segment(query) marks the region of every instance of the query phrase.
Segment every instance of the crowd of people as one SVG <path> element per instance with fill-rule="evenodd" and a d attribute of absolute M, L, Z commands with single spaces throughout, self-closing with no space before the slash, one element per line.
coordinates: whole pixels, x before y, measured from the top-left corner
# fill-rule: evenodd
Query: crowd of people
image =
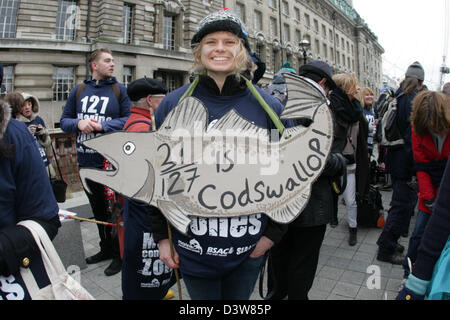
<path fill-rule="evenodd" d="M 105 158 L 81 143 L 98 135 L 118 130 L 131 131 L 153 131 L 159 128 L 171 110 L 189 95 L 205 104 L 211 124 L 234 108 L 243 118 L 262 128 L 277 129 L 272 117 L 259 105 L 262 98 L 276 115 L 280 115 L 289 97 L 283 74 L 288 72 L 314 81 L 327 99 L 329 109 L 333 117 L 334 137 L 324 170 L 311 187 L 312 192 L 307 205 L 296 219 L 287 225 L 277 223 L 257 211 L 246 216 L 253 226 L 234 236 L 220 229 L 239 224 L 243 217 L 225 218 L 192 217 L 187 234 L 183 234 L 169 224 L 159 208 L 125 198 L 119 203 L 123 206 L 124 234 L 122 247 L 110 226 L 97 224 L 101 251 L 85 260 L 89 265 L 111 259 L 111 263 L 104 271 L 107 277 L 122 271 L 123 299 L 139 299 L 158 300 L 168 296 L 179 272 L 192 299 L 207 300 L 247 300 L 253 291 L 261 269 L 267 256 L 269 299 L 307 300 L 316 274 L 320 251 L 327 227 L 338 226 L 337 211 L 339 200 L 345 201 L 349 247 L 358 244 L 358 205 L 367 192 L 372 181 L 371 161 L 384 168 L 392 183 L 392 198 L 385 225 L 378 240 L 377 260 L 404 266 L 405 285 L 396 299 L 424 299 L 433 284 L 434 269 L 450 235 L 450 209 L 447 197 L 450 192 L 450 100 L 448 83 L 441 92 L 424 89 L 424 70 L 419 62 L 413 62 L 406 71 L 404 79 L 397 90 L 387 89 L 396 103 L 397 112 L 395 121 L 402 143 L 395 146 L 382 146 L 379 136 L 383 117 L 380 111 L 389 95 L 383 95 L 375 102 L 375 92 L 369 87 L 360 88 L 360 82 L 354 74 L 341 73 L 333 75 L 331 67 L 324 61 L 312 60 L 295 71 L 287 61 L 274 76 L 272 83 L 263 88 L 258 84 L 265 71 L 265 65 L 251 50 L 244 23 L 228 10 L 221 10 L 208 15 L 203 19 L 191 41 L 194 59 L 191 82 L 169 93 L 162 81 L 145 77 L 134 81 L 125 88 L 114 76 L 114 60 L 112 52 L 106 48 L 94 50 L 90 58 L 91 76 L 71 91 L 61 117 L 61 130 L 77 134 L 77 156 L 79 168 L 105 168 Z M 0 102 L 0 275 L 23 287 L 22 299 L 28 297 L 19 270 L 40 257 L 36 245 L 26 229 L 15 224 L 20 220 L 32 219 L 40 223 L 52 238 L 59 228 L 58 209 L 49 181 L 55 174 L 46 155 L 46 148 L 52 143 L 45 123 L 39 115 L 39 102 L 36 96 L 21 92 L 10 92 Z M 108 200 L 104 185 L 88 180 L 86 192 L 95 220 L 104 221 L 111 219 Z M 407 232 L 418 201 L 417 219 L 407 249 L 400 245 L 397 240 Z M 228 255 L 207 255 L 193 247 L 231 248 Z M 282 121 L 283 127 L 308 126 L 312 123 L 304 119 Z M 152 259 L 142 259 L 151 250 L 159 254 Z M 33 185 L 40 185 L 40 193 L 30 190 Z M 0 286 L 0 297 L 7 296 Z M 248 248 L 243 252 L 238 252 L 237 248 Z M 36 273 L 42 272 L 37 265 Z"/>

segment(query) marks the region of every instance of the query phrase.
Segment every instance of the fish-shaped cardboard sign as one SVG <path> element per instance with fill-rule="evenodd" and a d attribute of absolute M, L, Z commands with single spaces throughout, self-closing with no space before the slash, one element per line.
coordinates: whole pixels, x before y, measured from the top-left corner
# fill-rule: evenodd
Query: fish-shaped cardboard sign
<path fill-rule="evenodd" d="M 312 184 L 323 170 L 333 140 L 333 123 L 327 99 L 315 82 L 292 74 L 284 74 L 288 92 L 288 103 L 279 118 L 284 119 L 306 118 L 313 121 L 309 127 L 298 126 L 285 129 L 281 135 L 256 126 L 232 110 L 216 122 L 209 124 L 207 108 L 195 97 L 187 97 L 171 110 L 157 132 L 113 132 L 85 141 L 84 145 L 102 154 L 113 166 L 114 170 L 80 169 L 80 176 L 87 190 L 86 178 L 100 183 L 129 198 L 147 203 L 158 207 L 170 223 L 183 233 L 187 232 L 191 216 L 212 217 L 232 217 L 263 213 L 279 223 L 290 223 L 302 212 L 310 196 Z"/>

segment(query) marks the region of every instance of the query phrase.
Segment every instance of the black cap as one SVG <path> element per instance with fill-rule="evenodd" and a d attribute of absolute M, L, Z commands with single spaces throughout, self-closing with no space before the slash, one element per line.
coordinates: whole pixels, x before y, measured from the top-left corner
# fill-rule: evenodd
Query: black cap
<path fill-rule="evenodd" d="M 153 95 L 158 94 L 166 94 L 168 91 L 167 87 L 160 81 L 156 79 L 148 78 L 144 77 L 136 80 L 132 82 L 128 85 L 127 92 L 129 98 L 133 101 L 137 101 L 144 97 L 146 97 L 151 94 Z"/>
<path fill-rule="evenodd" d="M 333 80 L 332 77 L 332 73 L 331 68 L 326 62 L 318 60 L 314 60 L 305 65 L 302 65 L 299 69 L 299 75 L 301 76 L 308 73 L 312 73 L 317 75 L 321 77 L 322 78 L 326 78 L 327 82 L 327 86 L 331 89 L 335 89 L 337 86 Z"/>

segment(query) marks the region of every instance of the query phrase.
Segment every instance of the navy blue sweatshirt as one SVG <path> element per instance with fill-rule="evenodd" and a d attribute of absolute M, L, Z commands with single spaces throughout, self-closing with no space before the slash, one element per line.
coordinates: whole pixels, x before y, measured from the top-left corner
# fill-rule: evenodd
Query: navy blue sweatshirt
<path fill-rule="evenodd" d="M 187 236 L 180 233 L 175 229 L 173 233 L 173 240 L 176 250 L 180 257 L 180 271 L 184 274 L 201 278 L 218 278 L 228 273 L 237 267 L 249 257 L 262 235 L 266 235 L 275 242 L 279 241 L 285 231 L 284 227 L 269 220 L 265 214 L 256 213 L 252 215 L 232 218 L 213 218 L 191 217 L 191 222 Z M 245 85 L 236 85 L 230 75 L 225 83 L 224 88 L 231 95 L 221 95 L 212 79 L 203 76 L 192 95 L 204 103 L 208 110 L 209 116 L 209 122 L 220 118 L 233 108 L 241 115 L 258 126 L 270 129 L 275 129 L 273 122 L 256 99 Z M 177 105 L 179 100 L 189 85 L 185 85 L 169 94 L 159 106 L 155 114 L 156 126 L 160 126 L 169 112 Z M 280 102 L 257 87 L 261 95 L 277 114 L 282 112 L 283 106 Z M 159 219 L 152 217 L 156 242 L 163 238 L 157 233 L 162 229 L 160 225 L 156 225 Z M 268 224 L 272 227 L 272 233 L 268 236 L 267 231 Z"/>
<path fill-rule="evenodd" d="M 5 278 L 0 276 L 0 300 L 19 299 L 30 299 L 28 293 L 19 272 L 19 265 L 25 256 L 31 260 L 30 267 L 40 287 L 50 284 L 44 270 L 42 263 L 36 251 L 36 246 L 30 233 L 24 227 L 16 226 L 17 222 L 30 219 L 35 220 L 41 224 L 47 232 L 47 223 L 50 229 L 54 229 L 50 235 L 51 239 L 55 235 L 60 224 L 57 216 L 59 209 L 51 188 L 50 182 L 34 138 L 24 124 L 12 118 L 8 124 L 4 133 L 0 131 L 0 136 L 6 144 L 15 146 L 15 157 L 0 156 L 0 252 L 1 268 L 7 267 L 11 274 Z M 0 113 L 3 108 L 0 104 Z"/>
<path fill-rule="evenodd" d="M 86 135 L 81 133 L 77 127 L 79 120 L 91 118 L 96 120 L 103 125 L 103 132 L 109 132 L 122 129 L 130 114 L 130 109 L 132 103 L 127 94 L 127 90 L 123 85 L 119 83 L 120 93 L 120 101 L 117 101 L 112 84 L 118 83 L 115 77 L 109 79 L 97 81 L 90 78 L 83 82 L 87 85 L 80 95 L 78 101 L 76 101 L 76 94 L 79 84 L 71 91 L 62 114 L 60 124 L 63 131 L 69 133 L 77 133 L 77 150 L 78 162 L 80 167 L 103 167 L 103 157 L 96 152 L 83 146 L 82 142 L 92 138 L 101 133 L 97 132 Z"/>

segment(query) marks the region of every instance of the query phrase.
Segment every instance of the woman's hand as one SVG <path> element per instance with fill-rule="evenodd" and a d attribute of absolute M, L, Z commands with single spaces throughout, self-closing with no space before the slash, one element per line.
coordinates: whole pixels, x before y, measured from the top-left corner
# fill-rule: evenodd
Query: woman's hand
<path fill-rule="evenodd" d="M 255 248 L 251 254 L 250 255 L 251 258 L 257 258 L 264 255 L 274 244 L 274 242 L 267 237 L 263 235 L 257 243 Z"/>
<path fill-rule="evenodd" d="M 169 268 L 174 269 L 179 268 L 179 257 L 178 253 L 177 253 L 174 248 L 174 255 L 172 258 L 169 239 L 164 239 L 159 241 L 158 245 L 159 251 L 159 256 L 160 258 Z"/>

